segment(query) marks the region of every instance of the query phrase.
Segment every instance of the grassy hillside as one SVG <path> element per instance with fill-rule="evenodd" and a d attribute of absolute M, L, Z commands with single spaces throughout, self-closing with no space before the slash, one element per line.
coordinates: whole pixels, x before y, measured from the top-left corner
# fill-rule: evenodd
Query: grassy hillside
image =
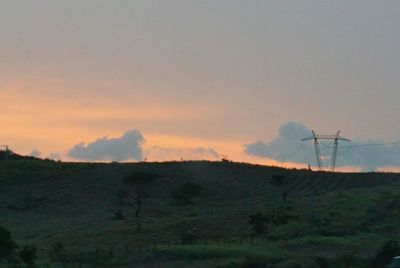
<path fill-rule="evenodd" d="M 134 267 L 247 267 L 339 267 L 366 267 L 381 246 L 391 238 L 400 239 L 400 183 L 398 174 L 380 173 L 336 173 L 295 170 L 227 162 L 205 162 L 131 163 L 67 163 L 29 159 L 0 161 L 0 224 L 10 230 L 18 245 L 35 245 L 38 249 L 39 260 L 52 259 L 49 263 L 58 263 L 59 267 Z M 135 193 L 134 187 L 124 183 L 124 179 L 138 171 L 159 176 L 144 186 L 149 198 L 143 199 L 141 215 L 142 229 L 137 231 L 135 209 L 131 204 Z M 201 194 L 182 204 L 173 199 L 171 194 L 188 181 L 201 188 Z M 262 233 L 256 234 L 249 223 L 249 216 L 258 212 L 267 219 Z M 116 219 L 113 210 L 122 209 L 123 219 Z M 131 196 L 121 202 L 121 192 Z M 338 266 L 347 261 L 354 266 Z M 56 245 L 62 245 L 60 252 L 55 252 Z M 325 262 L 331 264 L 336 262 L 336 266 L 323 266 Z"/>

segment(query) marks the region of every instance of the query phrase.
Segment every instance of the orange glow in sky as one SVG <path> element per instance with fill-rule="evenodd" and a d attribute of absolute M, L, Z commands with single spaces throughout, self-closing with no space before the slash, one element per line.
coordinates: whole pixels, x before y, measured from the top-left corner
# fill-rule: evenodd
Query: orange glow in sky
<path fill-rule="evenodd" d="M 140 141 L 139 160 L 144 155 L 150 161 L 189 159 L 217 159 L 226 154 L 230 160 L 290 167 L 308 168 L 298 162 L 315 164 L 312 150 L 302 151 L 290 159 L 284 158 L 299 147 L 297 143 L 313 129 L 322 134 L 336 133 L 337 129 L 360 146 L 400 140 L 400 128 L 396 123 L 400 117 L 399 100 L 400 39 L 398 33 L 400 1 L 381 2 L 292 1 L 209 1 L 173 1 L 161 4 L 156 1 L 44 1 L 39 5 L 31 2 L 9 1 L 0 2 L 0 144 L 7 144 L 17 153 L 30 154 L 34 149 L 40 151 L 42 158 L 57 153 L 65 162 L 85 158 L 70 154 L 72 148 L 87 150 L 87 146 L 102 138 L 111 143 L 132 130 L 138 131 L 147 142 Z M 375 151 L 360 148 L 349 153 L 342 151 L 337 163 L 340 171 L 396 170 L 400 163 L 400 157 L 395 146 L 381 146 Z M 329 162 L 331 149 L 327 144 L 322 155 L 324 162 Z M 290 126 L 285 133 L 281 133 L 283 126 Z M 285 164 L 272 159 L 281 159 Z"/>

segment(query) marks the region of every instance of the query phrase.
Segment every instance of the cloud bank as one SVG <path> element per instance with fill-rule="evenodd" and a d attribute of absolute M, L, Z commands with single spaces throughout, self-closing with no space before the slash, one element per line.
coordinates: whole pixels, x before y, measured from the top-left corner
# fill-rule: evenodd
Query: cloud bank
<path fill-rule="evenodd" d="M 88 144 L 82 143 L 75 145 L 72 149 L 67 152 L 68 156 L 72 158 L 77 160 L 94 161 L 101 161 L 110 160 L 117 161 L 136 160 L 138 161 L 143 160 L 143 153 L 142 144 L 146 141 L 139 130 L 130 130 L 123 134 L 121 137 L 115 138 L 102 137 Z"/>
<path fill-rule="evenodd" d="M 42 154 L 41 153 L 38 149 L 33 149 L 29 155 L 30 156 L 38 158 L 40 158 Z"/>
<path fill-rule="evenodd" d="M 53 160 L 57 161 L 62 159 L 61 158 L 59 154 L 57 153 L 52 153 L 50 154 L 45 158 Z"/>
<path fill-rule="evenodd" d="M 221 159 L 219 155 L 214 149 L 206 147 L 182 147 L 175 148 L 156 146 L 150 146 L 144 147 L 145 139 L 139 130 L 129 130 L 120 137 L 114 138 L 103 137 L 87 144 L 83 143 L 76 144 L 73 148 L 68 151 L 67 155 L 71 158 L 82 161 L 118 161 L 135 160 L 140 161 L 144 160 L 153 161 L 193 160 L 216 160 Z"/>
<path fill-rule="evenodd" d="M 288 122 L 280 128 L 278 136 L 274 139 L 268 142 L 261 141 L 261 140 L 244 145 L 247 154 L 259 157 L 273 159 L 282 162 L 293 162 L 307 164 L 316 165 L 314 149 L 312 143 L 301 143 L 301 139 L 311 135 L 311 130 L 302 124 L 294 122 Z M 375 170 L 387 167 L 393 167 L 400 166 L 400 143 L 388 144 L 381 140 L 369 140 L 365 141 L 359 140 L 353 140 L 351 144 L 343 143 L 339 144 L 338 156 L 336 166 L 339 167 L 351 166 L 360 168 L 364 171 L 368 171 Z M 329 166 L 332 150 L 332 143 L 329 141 L 320 141 L 321 155 L 325 167 Z"/>

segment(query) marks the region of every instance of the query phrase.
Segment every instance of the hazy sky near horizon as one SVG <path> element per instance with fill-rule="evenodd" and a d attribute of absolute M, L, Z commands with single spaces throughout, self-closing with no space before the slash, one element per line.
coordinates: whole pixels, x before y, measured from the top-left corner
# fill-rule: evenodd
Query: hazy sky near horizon
<path fill-rule="evenodd" d="M 236 160 L 250 160 L 243 146 L 258 140 L 270 141 L 277 137 L 279 128 L 287 122 L 295 121 L 323 133 L 333 133 L 340 128 L 343 135 L 352 139 L 387 141 L 400 140 L 400 126 L 397 122 L 400 117 L 400 36 L 398 28 L 400 24 L 400 2 L 395 0 L 376 1 L 354 0 L 323 1 L 319 0 L 291 1 L 284 0 L 268 1 L 206 0 L 200 1 L 174 0 L 164 1 L 52 0 L 30 1 L 0 0 L 0 118 L 2 125 L 0 144 L 8 144 L 17 151 L 24 153 L 37 149 L 45 155 L 56 153 L 68 159 L 68 151 L 82 143 L 91 143 L 102 137 L 121 137 L 128 131 L 138 130 L 144 138 L 144 154 L 161 160 L 167 151 L 173 158 L 183 154 L 187 158 L 201 151 L 201 157 L 209 148 L 212 159 L 216 152 L 229 155 Z"/>

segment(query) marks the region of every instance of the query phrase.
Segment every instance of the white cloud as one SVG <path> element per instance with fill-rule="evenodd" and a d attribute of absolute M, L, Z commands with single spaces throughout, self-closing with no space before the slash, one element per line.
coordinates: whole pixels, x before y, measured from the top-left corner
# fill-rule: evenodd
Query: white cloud
<path fill-rule="evenodd" d="M 113 160 L 117 161 L 134 160 L 143 160 L 143 153 L 142 144 L 146 141 L 139 130 L 131 130 L 124 133 L 120 138 L 113 138 L 103 137 L 96 140 L 88 144 L 82 143 L 75 145 L 72 149 L 68 151 L 68 156 L 75 159 L 80 160 L 96 161 Z"/>
<path fill-rule="evenodd" d="M 311 143 L 304 143 L 302 147 L 301 139 L 311 135 L 311 130 L 300 123 L 288 122 L 280 128 L 278 137 L 268 142 L 258 141 L 251 143 L 245 145 L 245 151 L 247 154 L 265 158 L 269 158 L 284 162 L 289 161 L 291 162 L 316 164 L 314 150 Z M 338 157 L 336 166 L 340 167 L 349 166 L 358 167 L 365 171 L 376 170 L 380 168 L 387 167 L 400 166 L 400 153 L 398 144 L 386 144 L 381 140 L 370 140 L 366 141 L 358 140 L 353 140 L 351 143 L 339 144 Z M 332 146 L 330 142 L 320 142 L 321 156 L 324 161 L 325 166 L 329 165 L 332 151 Z"/>

